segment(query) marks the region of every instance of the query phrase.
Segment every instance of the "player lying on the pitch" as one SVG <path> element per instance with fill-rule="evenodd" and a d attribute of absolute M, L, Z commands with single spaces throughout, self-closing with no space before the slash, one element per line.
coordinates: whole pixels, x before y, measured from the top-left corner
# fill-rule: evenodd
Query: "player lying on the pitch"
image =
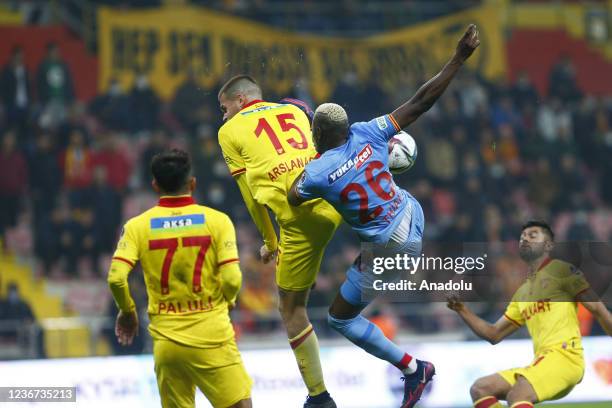
<path fill-rule="evenodd" d="M 444 91 L 461 66 L 479 45 L 478 32 L 474 25 L 470 25 L 460 40 L 453 56 L 439 74 L 422 86 L 411 99 L 391 113 L 366 122 L 355 123 L 349 127 L 347 114 L 341 106 L 329 103 L 318 106 L 312 123 L 313 139 L 320 157 L 308 163 L 301 177 L 297 178 L 288 194 L 289 203 L 296 206 L 306 201 L 322 198 L 332 204 L 357 233 L 361 241 L 384 245 L 411 256 L 420 256 L 424 224 L 423 210 L 417 200 L 406 191 L 396 186 L 388 167 L 388 142 L 398 131 L 407 126 L 428 110 Z M 361 315 L 361 311 L 370 303 L 362 297 L 362 291 L 370 289 L 356 262 L 347 272 L 347 277 L 329 311 L 328 321 L 331 326 L 352 342 L 374 356 L 386 360 L 403 371 L 405 383 L 402 408 L 413 407 L 420 397 L 426 385 L 432 378 L 435 372 L 434 366 L 428 362 L 416 360 L 388 339 L 378 327 Z"/>
<path fill-rule="evenodd" d="M 534 403 L 559 399 L 567 395 L 582 379 L 584 372 L 584 360 L 577 314 L 577 302 L 581 302 L 597 319 L 606 332 L 612 336 L 612 316 L 603 303 L 599 301 L 580 271 L 570 264 L 549 257 L 554 245 L 554 234 L 546 222 L 530 221 L 523 226 L 519 244 L 520 258 L 528 264 L 529 276 L 514 295 L 504 315 L 494 324 L 490 324 L 477 316 L 455 296 L 448 298 L 448 307 L 457 312 L 474 333 L 492 344 L 496 344 L 525 324 L 534 344 L 534 360 L 529 366 L 507 370 L 478 379 L 471 387 L 470 392 L 475 408 L 501 408 L 500 400 L 506 400 L 511 408 L 532 408 Z"/>

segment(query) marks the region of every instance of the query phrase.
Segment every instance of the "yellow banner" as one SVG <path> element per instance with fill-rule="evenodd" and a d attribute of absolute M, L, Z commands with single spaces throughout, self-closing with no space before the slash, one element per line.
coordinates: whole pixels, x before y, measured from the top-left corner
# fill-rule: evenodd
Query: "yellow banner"
<path fill-rule="evenodd" d="M 481 45 L 470 61 L 470 65 L 489 78 L 499 77 L 505 73 L 505 53 L 498 10 L 490 6 L 483 6 L 426 23 L 365 38 L 351 39 L 296 34 L 272 28 L 268 26 L 198 8 L 186 7 L 169 7 L 127 12 L 101 8 L 98 15 L 100 62 L 99 89 L 105 90 L 112 78 L 116 78 L 126 87 L 131 86 L 137 72 L 147 73 L 154 89 L 164 98 L 171 98 L 189 70 L 196 72 L 200 84 L 207 89 L 215 88 L 222 79 L 238 73 L 247 73 L 253 76 L 266 88 L 274 91 L 281 96 L 289 93 L 299 78 L 306 79 L 314 98 L 319 102 L 328 98 L 338 82 L 348 72 L 356 72 L 360 78 L 378 81 L 386 90 L 392 90 L 407 78 L 419 78 L 436 73 L 452 54 L 459 38 L 469 23 L 476 23 L 480 29 Z"/>

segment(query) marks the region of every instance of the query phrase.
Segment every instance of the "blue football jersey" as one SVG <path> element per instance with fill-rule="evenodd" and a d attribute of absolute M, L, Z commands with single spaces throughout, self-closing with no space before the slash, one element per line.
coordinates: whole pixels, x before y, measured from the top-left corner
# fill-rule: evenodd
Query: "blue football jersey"
<path fill-rule="evenodd" d="M 397 214 L 401 214 L 408 202 L 409 193 L 396 185 L 388 168 L 388 140 L 400 130 L 394 119 L 389 114 L 366 122 L 353 123 L 350 127 L 347 143 L 325 152 L 319 158 L 308 163 L 302 176 L 297 185 L 297 193 L 305 199 L 322 198 L 331 203 L 357 233 L 362 241 L 380 243 L 386 243 L 401 219 Z"/>

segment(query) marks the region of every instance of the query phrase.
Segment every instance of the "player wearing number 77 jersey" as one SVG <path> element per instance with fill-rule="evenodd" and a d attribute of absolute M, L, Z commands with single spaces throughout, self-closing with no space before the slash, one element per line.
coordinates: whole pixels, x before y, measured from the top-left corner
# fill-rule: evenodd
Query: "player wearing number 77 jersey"
<path fill-rule="evenodd" d="M 454 55 L 439 74 L 422 86 L 410 100 L 391 113 L 366 122 L 356 123 L 349 127 L 347 114 L 341 106 L 329 103 L 319 106 L 315 112 L 313 122 L 313 139 L 321 156 L 307 165 L 302 176 L 295 181 L 288 196 L 289 204 L 298 205 L 316 198 L 323 198 L 334 206 L 358 234 L 362 242 L 371 242 L 414 257 L 420 256 L 424 226 L 423 212 L 417 200 L 406 191 L 396 186 L 388 168 L 388 141 L 400 130 L 414 121 L 431 107 L 443 92 L 463 63 L 473 52 L 479 44 L 478 33 L 474 25 L 470 25 L 460 40 Z M 363 292 L 372 289 L 372 282 L 366 274 L 359 270 L 359 257 L 347 273 L 347 277 L 330 309 L 328 321 L 332 327 L 365 351 L 394 365 L 403 372 L 405 381 L 402 408 L 412 408 L 420 398 L 426 385 L 432 378 L 435 372 L 434 366 L 428 362 L 416 360 L 388 339 L 378 327 L 361 315 L 361 311 L 370 303 L 363 297 Z"/>
<path fill-rule="evenodd" d="M 149 332 L 153 338 L 153 350 L 156 376 L 163 408 L 193 408 L 195 404 L 195 388 L 198 387 L 214 407 L 249 408 L 252 381 L 246 372 L 236 345 L 227 307 L 233 305 L 241 285 L 241 280 L 235 234 L 232 222 L 226 214 L 195 203 L 191 196 L 196 180 L 191 174 L 191 162 L 187 153 L 179 150 L 159 153 L 152 159 L 153 187 L 161 195 L 158 205 L 129 220 L 125 225 L 110 267 L 108 283 L 119 309 L 115 330 L 120 344 L 130 344 L 137 331 L 138 322 L 135 305 L 130 295 L 127 281 L 128 275 L 137 262 L 141 262 L 148 295 Z"/>

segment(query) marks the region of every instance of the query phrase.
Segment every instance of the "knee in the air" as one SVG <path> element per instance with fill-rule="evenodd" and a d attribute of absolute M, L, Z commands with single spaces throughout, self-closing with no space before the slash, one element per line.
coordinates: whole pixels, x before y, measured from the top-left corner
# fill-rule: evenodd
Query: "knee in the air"
<path fill-rule="evenodd" d="M 484 378 L 480 378 L 474 382 L 470 388 L 470 394 L 472 398 L 476 400 L 493 394 L 488 386 L 487 382 Z"/>
<path fill-rule="evenodd" d="M 332 328 L 337 331 L 340 331 L 344 328 L 346 324 L 346 320 L 338 319 L 334 317 L 329 313 L 328 313 L 327 317 L 328 325 Z"/>

